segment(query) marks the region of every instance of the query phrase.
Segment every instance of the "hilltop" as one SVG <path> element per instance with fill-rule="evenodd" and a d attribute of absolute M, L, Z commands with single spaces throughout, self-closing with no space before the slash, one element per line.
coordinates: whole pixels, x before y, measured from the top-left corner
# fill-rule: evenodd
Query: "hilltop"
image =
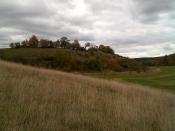
<path fill-rule="evenodd" d="M 41 39 L 39 40 L 36 36 L 32 36 L 29 40 L 26 40 L 20 43 L 21 42 L 15 43 L 11 43 L 10 45 L 11 49 L 1 49 L 0 52 L 0 58 L 4 60 L 11 61 L 24 64 L 35 66 L 48 68 L 61 70 L 66 71 L 78 71 L 82 72 L 103 71 L 112 71 L 116 72 L 127 71 L 135 71 L 139 72 L 144 71 L 146 70 L 145 66 L 135 60 L 120 56 L 116 54 L 115 53 L 113 49 L 109 46 L 101 45 L 97 46 L 91 43 L 87 43 L 83 46 L 82 47 L 78 40 L 74 40 L 72 43 L 67 37 L 63 37 L 56 41 L 46 40 Z"/>

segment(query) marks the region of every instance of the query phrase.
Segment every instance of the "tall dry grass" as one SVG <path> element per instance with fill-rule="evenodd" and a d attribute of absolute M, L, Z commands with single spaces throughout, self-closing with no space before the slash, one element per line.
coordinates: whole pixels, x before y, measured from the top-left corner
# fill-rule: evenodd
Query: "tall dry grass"
<path fill-rule="evenodd" d="M 14 64 L 0 61 L 0 130 L 5 131 L 175 131 L 175 97 L 170 94 L 161 92 L 151 89 L 141 87 L 134 85 L 130 85 L 109 81 L 102 80 L 78 75 L 71 74 L 50 70 L 40 69 Z"/>

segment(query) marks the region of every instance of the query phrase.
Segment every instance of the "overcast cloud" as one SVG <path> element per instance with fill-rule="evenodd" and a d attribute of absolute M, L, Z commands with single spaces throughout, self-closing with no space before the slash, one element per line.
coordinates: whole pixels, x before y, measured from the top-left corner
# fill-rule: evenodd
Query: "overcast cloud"
<path fill-rule="evenodd" d="M 130 57 L 141 57 L 158 56 L 173 53 L 175 53 L 175 0 L 12 0 L 0 0 L 0 48 L 8 47 L 10 42 L 23 40 L 29 37 L 30 35 L 35 34 L 40 38 L 57 39 L 63 36 L 67 36 L 71 39 L 78 39 L 81 41 L 90 41 L 93 43 L 111 45 L 118 54 Z"/>

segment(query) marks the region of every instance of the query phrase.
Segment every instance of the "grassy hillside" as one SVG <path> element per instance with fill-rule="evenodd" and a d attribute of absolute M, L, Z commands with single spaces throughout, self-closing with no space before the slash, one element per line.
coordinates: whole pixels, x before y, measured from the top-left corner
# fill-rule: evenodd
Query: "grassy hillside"
<path fill-rule="evenodd" d="M 161 67 L 155 67 L 150 70 L 146 72 L 139 73 L 133 72 L 129 72 L 119 73 L 113 72 L 95 73 L 85 73 L 85 75 L 86 75 L 103 78 L 106 79 L 121 81 L 125 81 L 148 86 L 160 89 L 164 89 L 172 92 L 175 93 L 175 66 L 163 66 Z"/>
<path fill-rule="evenodd" d="M 9 61 L 31 65 L 40 67 L 56 69 L 66 71 L 81 71 L 85 72 L 92 71 L 105 71 L 103 70 L 121 71 L 131 70 L 138 71 L 143 71 L 144 67 L 138 62 L 137 61 L 122 57 L 117 55 L 104 53 L 100 51 L 80 51 L 68 49 L 58 48 L 21 48 L 17 49 L 1 49 L 0 52 L 0 58 Z"/>
<path fill-rule="evenodd" d="M 175 131 L 175 97 L 170 94 L 151 89 L 133 85 L 129 85 L 116 82 L 93 78 L 50 70 L 34 68 L 0 61 L 0 130 L 4 131 L 51 131 L 106 131 Z"/>

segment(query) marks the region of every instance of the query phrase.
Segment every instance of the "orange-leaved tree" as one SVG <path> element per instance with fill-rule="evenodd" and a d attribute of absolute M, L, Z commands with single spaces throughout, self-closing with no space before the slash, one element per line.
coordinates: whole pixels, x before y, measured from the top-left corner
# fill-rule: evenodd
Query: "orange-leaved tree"
<path fill-rule="evenodd" d="M 29 43 L 29 47 L 34 47 L 32 48 L 37 47 L 38 47 L 39 42 L 38 38 L 34 35 L 29 39 L 28 45 Z"/>

